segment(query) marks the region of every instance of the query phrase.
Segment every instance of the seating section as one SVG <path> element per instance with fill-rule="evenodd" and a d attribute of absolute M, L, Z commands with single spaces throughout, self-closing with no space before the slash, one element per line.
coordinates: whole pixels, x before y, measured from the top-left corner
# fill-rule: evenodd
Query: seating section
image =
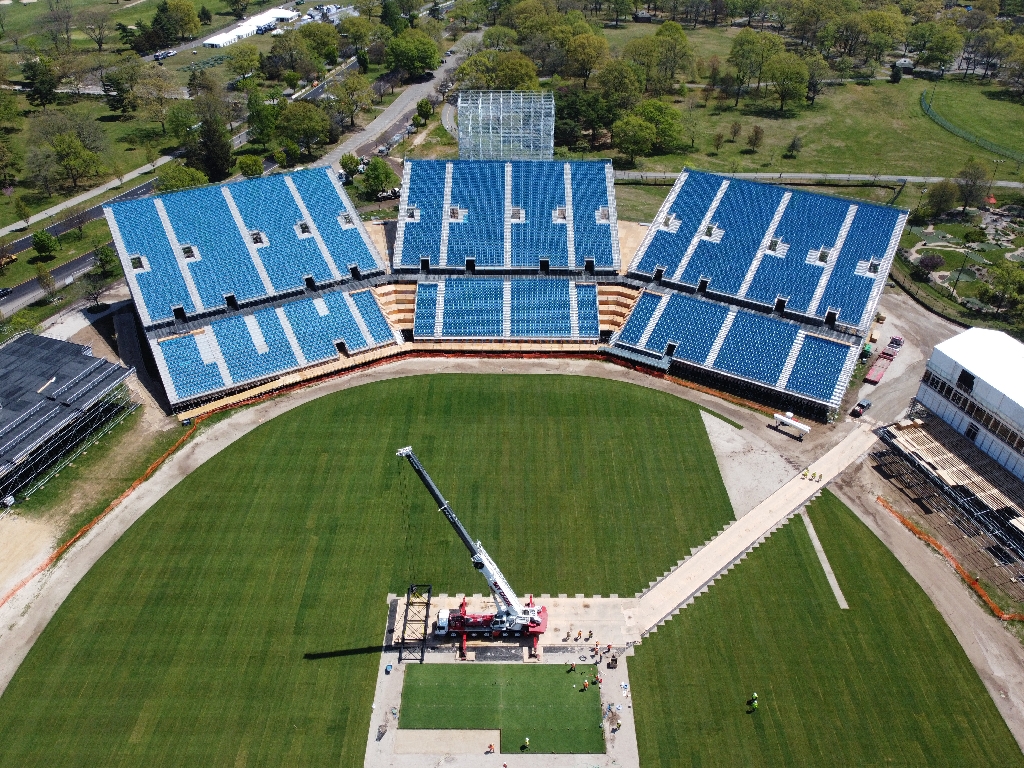
<path fill-rule="evenodd" d="M 229 193 L 237 206 L 247 231 L 261 233 L 262 244 L 258 244 L 257 251 L 276 291 L 284 291 L 303 285 L 305 277 L 310 276 L 319 284 L 327 284 L 336 278 L 314 238 L 310 236 L 301 238 L 295 226 L 305 218 L 295 201 L 282 175 L 273 175 L 266 178 L 242 181 L 229 186 Z"/>
<path fill-rule="evenodd" d="M 342 341 L 350 354 L 396 341 L 371 291 L 364 290 L 350 294 L 338 291 L 286 303 L 278 308 L 269 307 L 215 320 L 197 332 L 175 337 L 159 338 L 154 331 L 150 340 L 170 401 L 175 404 L 235 386 L 264 379 L 315 363 L 337 358 L 340 352 L 335 345 Z"/>
<path fill-rule="evenodd" d="M 512 267 L 536 267 L 542 258 L 549 259 L 550 266 L 564 268 L 568 266 L 568 246 L 567 219 L 556 224 L 553 215 L 558 208 L 565 209 L 566 203 L 564 176 L 564 163 L 514 163 L 512 167 L 512 205 L 523 210 L 523 219 L 511 225 Z"/>
<path fill-rule="evenodd" d="M 664 353 L 668 344 L 674 342 L 677 346 L 672 357 L 698 364 L 704 363 L 727 316 L 729 310 L 721 305 L 681 294 L 672 294 L 666 307 L 644 347 L 650 351 Z"/>
<path fill-rule="evenodd" d="M 827 401 L 831 400 L 836 389 L 837 382 L 850 356 L 851 346 L 811 335 L 805 337 L 786 386 L 786 390 L 810 396 L 818 400 Z"/>
<path fill-rule="evenodd" d="M 308 275 L 321 286 L 350 276 L 350 267 L 355 265 L 363 276 L 383 272 L 355 211 L 327 167 L 177 192 L 154 198 L 115 203 L 104 208 L 132 292 L 146 327 L 172 319 L 175 307 L 181 307 L 187 315 L 226 307 L 230 296 L 240 303 L 256 301 L 287 291 L 301 289 Z"/>
<path fill-rule="evenodd" d="M 429 258 L 432 267 L 439 266 L 439 245 L 442 231 L 443 207 L 443 198 L 446 174 L 446 164 L 441 162 L 410 162 L 406 162 L 409 181 L 403 198 L 407 200 L 403 218 L 399 223 L 400 232 L 396 248 L 397 263 L 404 267 L 419 268 L 421 258 Z M 408 220 L 408 210 L 415 210 L 419 220 L 413 223 Z"/>
<path fill-rule="evenodd" d="M 478 277 L 474 278 L 450 278 L 440 282 L 420 282 L 417 289 L 413 337 L 420 339 L 441 338 L 536 339 L 597 339 L 599 332 L 596 285 L 592 284 L 579 284 L 564 278 L 530 278 L 510 279 Z M 440 334 L 436 334 L 438 312 L 441 316 Z"/>
<path fill-rule="evenodd" d="M 709 291 L 774 306 L 777 299 L 787 298 L 787 310 L 825 319 L 830 310 L 837 313 L 839 323 L 863 332 L 872 315 L 880 286 L 884 283 L 906 214 L 899 210 L 872 204 L 831 198 L 804 191 L 791 191 L 770 185 L 687 170 L 681 176 L 629 268 L 633 276 L 652 278 L 660 268 L 664 277 L 696 288 L 705 279 Z"/>
<path fill-rule="evenodd" d="M 739 311 L 713 364 L 716 369 L 774 386 L 779 378 L 800 327 L 794 323 L 744 311 Z"/>
<path fill-rule="evenodd" d="M 422 259 L 428 259 L 432 267 L 462 269 L 471 257 L 477 269 L 537 269 L 544 258 L 552 268 L 584 269 L 587 259 L 593 259 L 597 270 L 614 271 L 617 267 L 617 227 L 614 197 L 609 197 L 606 162 L 509 161 L 424 161 L 407 161 L 406 203 L 399 218 L 394 260 L 400 268 L 419 269 Z M 568 168 L 572 200 L 566 196 L 565 176 Z M 446 190 L 446 179 L 450 170 L 451 186 Z"/>
<path fill-rule="evenodd" d="M 846 387 L 857 347 L 803 332 L 799 324 L 768 315 L 737 309 L 693 295 L 667 291 L 665 297 L 647 291 L 642 293 L 614 344 L 661 356 L 671 353 L 672 359 L 686 362 L 721 373 L 740 377 L 834 406 L 838 404 Z"/>

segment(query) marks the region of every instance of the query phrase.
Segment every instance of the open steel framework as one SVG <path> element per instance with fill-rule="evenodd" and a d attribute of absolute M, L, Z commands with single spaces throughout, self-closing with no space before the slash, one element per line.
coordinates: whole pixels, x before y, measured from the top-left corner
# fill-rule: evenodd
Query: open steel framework
<path fill-rule="evenodd" d="M 460 160 L 551 160 L 553 156 L 553 140 L 555 117 L 553 94 L 549 92 L 512 91 L 464 91 L 459 94 L 458 109 L 458 133 Z"/>

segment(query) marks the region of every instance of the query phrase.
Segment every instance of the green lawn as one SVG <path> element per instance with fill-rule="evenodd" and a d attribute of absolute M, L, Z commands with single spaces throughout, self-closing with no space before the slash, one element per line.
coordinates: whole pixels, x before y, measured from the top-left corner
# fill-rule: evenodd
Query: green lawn
<path fill-rule="evenodd" d="M 594 677 L 596 669 L 593 665 L 579 665 L 575 674 L 563 666 L 494 664 L 457 665 L 428 664 L 407 666 L 403 688 L 399 727 L 413 729 L 501 729 L 501 753 L 520 752 L 526 738 L 530 739 L 530 753 L 603 753 L 605 749 L 601 719 L 600 691 L 595 687 L 583 693 L 582 680 Z"/>
<path fill-rule="evenodd" d="M 662 203 L 671 189 L 671 185 L 664 185 L 615 184 L 615 195 L 618 218 L 625 221 L 642 222 L 651 222 L 656 215 Z"/>
<path fill-rule="evenodd" d="M 815 172 L 899 175 L 955 175 L 970 157 L 983 161 L 996 178 L 1019 180 L 1014 162 L 992 163 L 1002 159 L 942 129 L 920 110 L 919 96 L 925 84 L 905 78 L 898 86 L 876 80 L 867 86 L 850 84 L 834 87 L 818 98 L 815 104 L 780 115 L 774 100 L 741 99 L 739 108 L 716 109 L 714 100 L 708 108 L 698 99 L 692 112 L 685 99 L 676 104 L 680 110 L 691 112 L 700 128 L 693 151 L 639 159 L 640 170 L 678 171 L 684 166 L 718 172 Z M 742 125 L 739 142 L 726 141 L 716 154 L 711 142 L 715 134 L 721 133 L 728 139 L 732 122 Z M 745 140 L 756 123 L 764 129 L 764 144 L 751 154 Z M 794 136 L 800 136 L 804 148 L 794 160 L 781 157 Z M 1003 111 L 1005 121 L 1015 120 L 1019 106 L 995 101 Z M 947 118 L 956 123 L 956 114 L 946 114 Z"/>
<path fill-rule="evenodd" d="M 698 27 L 697 29 L 684 25 L 684 29 L 696 56 L 706 59 L 716 55 L 724 63 L 729 54 L 732 44 L 732 40 L 740 30 L 738 27 L 723 26 L 715 27 Z M 607 28 L 602 31 L 608 42 L 612 55 L 620 55 L 626 44 L 632 39 L 655 34 L 661 25 L 643 24 L 628 22 L 622 24 L 620 29 Z"/>
<path fill-rule="evenodd" d="M 0 766 L 137 766 L 328 765 L 362 766 L 388 592 L 403 593 L 410 582 L 432 583 L 439 593 L 480 592 L 483 586 L 457 537 L 396 449 L 411 443 L 473 536 L 481 538 L 518 591 L 539 593 L 632 594 L 730 521 L 732 513 L 697 407 L 667 394 L 619 383 L 576 376 L 416 376 L 368 385 L 317 400 L 261 426 L 194 472 L 142 517 L 76 587 L 44 632 L 0 700 Z M 337 650 L 352 652 L 310 662 L 303 655 Z"/>
<path fill-rule="evenodd" d="M 965 82 L 954 77 L 938 84 L 931 102 L 932 108 L 940 115 L 962 129 L 1005 148 L 1024 153 L 1024 104 L 1013 100 L 1007 89 L 991 85 L 980 85 L 971 81 Z M 926 84 L 919 84 L 919 90 L 924 91 Z M 1015 163 L 1008 160 L 1008 164 L 1015 167 Z M 928 86 L 929 96 L 932 89 Z"/>
<path fill-rule="evenodd" d="M 810 508 L 810 516 L 851 609 L 840 611 L 801 520 L 793 520 L 644 643 L 629 662 L 642 766 L 649 766 L 978 766 L 1022 766 L 1024 758 L 964 652 L 928 598 L 881 542 L 827 490 Z M 745 702 L 754 690 L 759 693 L 760 709 L 751 715 Z"/>

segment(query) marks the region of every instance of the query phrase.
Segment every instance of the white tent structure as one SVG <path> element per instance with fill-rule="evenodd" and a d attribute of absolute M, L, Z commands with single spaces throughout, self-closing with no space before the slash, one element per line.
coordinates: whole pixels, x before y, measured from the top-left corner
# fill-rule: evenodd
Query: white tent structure
<path fill-rule="evenodd" d="M 281 8 L 274 8 L 245 20 L 235 27 L 217 35 L 212 36 L 203 43 L 204 47 L 219 48 L 228 46 L 242 39 L 255 35 L 258 28 L 269 23 L 290 22 L 300 18 L 300 14 L 292 10 Z"/>

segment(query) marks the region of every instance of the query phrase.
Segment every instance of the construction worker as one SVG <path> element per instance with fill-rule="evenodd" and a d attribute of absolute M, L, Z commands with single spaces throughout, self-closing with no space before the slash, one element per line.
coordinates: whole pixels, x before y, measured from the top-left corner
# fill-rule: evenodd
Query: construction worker
<path fill-rule="evenodd" d="M 530 740 L 527 736 L 524 740 L 524 746 L 527 750 L 529 747 Z"/>

